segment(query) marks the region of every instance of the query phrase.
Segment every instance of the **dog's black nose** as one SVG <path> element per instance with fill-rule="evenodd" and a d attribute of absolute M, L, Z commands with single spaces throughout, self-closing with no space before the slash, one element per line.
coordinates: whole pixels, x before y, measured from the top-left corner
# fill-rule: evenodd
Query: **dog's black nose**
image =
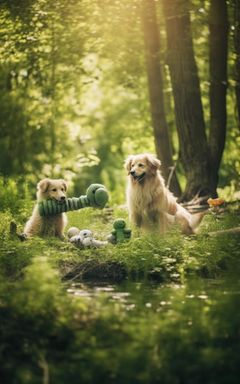
<path fill-rule="evenodd" d="M 61 201 L 64 201 L 65 200 L 65 196 L 61 196 Z"/>
<path fill-rule="evenodd" d="M 132 171 L 129 173 L 133 176 L 135 176 L 135 171 Z"/>

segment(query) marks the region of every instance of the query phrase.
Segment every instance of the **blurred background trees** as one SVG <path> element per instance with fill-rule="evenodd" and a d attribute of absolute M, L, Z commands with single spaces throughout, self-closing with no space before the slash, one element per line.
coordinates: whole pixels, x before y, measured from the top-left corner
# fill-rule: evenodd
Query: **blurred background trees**
<path fill-rule="evenodd" d="M 155 152 L 162 161 L 164 175 L 167 182 L 172 172 L 171 188 L 178 196 L 183 191 L 182 198 L 189 200 L 197 194 L 216 194 L 216 186 L 225 187 L 228 194 L 232 194 L 239 186 L 240 163 L 239 158 L 239 26 L 240 2 L 223 0 L 176 0 L 169 2 L 165 0 L 55 0 L 2 0 L 0 7 L 0 149 L 0 173 L 5 184 L 9 178 L 14 178 L 23 194 L 26 189 L 22 187 L 27 182 L 31 192 L 41 177 L 64 177 L 71 183 L 72 193 L 81 194 L 90 182 L 103 182 L 112 192 L 113 201 L 120 202 L 124 201 L 125 175 L 123 164 L 125 157 L 132 153 Z"/>
<path fill-rule="evenodd" d="M 172 147 L 170 139 L 170 133 L 165 110 L 164 99 L 164 89 L 162 75 L 161 64 L 160 33 L 158 25 L 156 9 L 156 2 L 153 0 L 144 0 L 142 3 L 142 17 L 143 33 L 145 45 L 146 68 L 147 72 L 149 95 L 153 130 L 155 141 L 156 152 L 161 163 L 163 177 L 167 180 L 170 174 L 171 167 L 173 167 Z M 170 181 L 169 186 L 176 196 L 181 196 L 181 189 L 176 176 L 176 172 L 174 172 Z"/>

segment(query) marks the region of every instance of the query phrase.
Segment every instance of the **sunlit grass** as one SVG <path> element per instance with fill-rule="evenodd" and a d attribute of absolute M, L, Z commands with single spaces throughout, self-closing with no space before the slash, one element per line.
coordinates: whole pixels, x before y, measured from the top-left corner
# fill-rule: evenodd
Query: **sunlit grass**
<path fill-rule="evenodd" d="M 62 242 L 54 238 L 44 239 L 34 238 L 22 243 L 9 233 L 9 227 L 13 217 L 10 212 L 1 213 L 0 234 L 2 240 L 0 261 L 2 274 L 13 279 L 22 276 L 27 265 L 37 257 L 45 257 L 53 267 L 60 270 L 60 277 L 74 277 L 74 270 L 79 271 L 79 278 L 84 277 L 81 269 L 87 267 L 88 273 L 91 268 L 99 268 L 99 280 L 109 263 L 114 264 L 116 269 L 120 268 L 121 278 L 146 279 L 152 279 L 158 281 L 181 281 L 190 273 L 196 272 L 209 277 L 217 276 L 223 272 L 238 252 L 238 240 L 235 235 L 208 236 L 209 232 L 225 229 L 239 225 L 239 216 L 234 212 L 225 213 L 218 215 L 211 213 L 205 216 L 200 228 L 199 234 L 191 237 L 185 237 L 175 227 L 164 237 L 153 234 L 142 234 L 133 228 L 131 241 L 116 245 L 110 244 L 100 249 L 79 249 L 75 247 L 66 240 Z M 71 226 L 75 226 L 81 229 L 91 229 L 96 239 L 105 240 L 112 230 L 114 219 L 121 217 L 125 219 L 129 228 L 130 225 L 125 207 L 115 207 L 113 209 L 107 208 L 101 211 L 88 208 L 68 213 L 68 225 L 66 230 Z M 22 229 L 21 218 L 19 228 Z M 25 218 L 25 210 L 22 214 Z M 110 278 L 109 274 L 111 270 L 106 275 Z"/>

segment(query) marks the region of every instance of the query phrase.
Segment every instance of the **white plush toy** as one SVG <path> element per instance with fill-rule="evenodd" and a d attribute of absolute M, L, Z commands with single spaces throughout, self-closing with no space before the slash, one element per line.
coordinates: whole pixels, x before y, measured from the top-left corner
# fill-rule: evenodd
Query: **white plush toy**
<path fill-rule="evenodd" d="M 77 227 L 72 227 L 68 230 L 67 234 L 70 242 L 79 248 L 88 248 L 86 247 L 93 248 L 99 248 L 104 246 L 108 244 L 108 242 L 107 241 L 103 241 L 97 240 L 93 237 L 93 235 L 92 231 L 85 229 L 80 231 Z"/>
<path fill-rule="evenodd" d="M 75 227 L 71 227 L 71 229 L 70 227 L 67 233 L 67 235 L 69 239 L 73 237 L 74 236 L 78 235 L 80 231 L 79 228 Z"/>

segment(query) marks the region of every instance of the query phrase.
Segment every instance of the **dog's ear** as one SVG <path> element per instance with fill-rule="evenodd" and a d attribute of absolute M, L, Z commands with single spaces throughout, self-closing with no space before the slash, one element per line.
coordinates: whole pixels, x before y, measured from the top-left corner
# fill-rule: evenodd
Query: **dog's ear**
<path fill-rule="evenodd" d="M 155 155 L 149 154 L 147 156 L 147 160 L 148 164 L 150 167 L 151 172 L 154 174 L 155 174 L 157 170 L 159 170 L 161 165 L 161 161 L 154 156 Z"/>
<path fill-rule="evenodd" d="M 132 163 L 134 156 L 132 155 L 130 156 L 126 159 L 124 164 L 125 168 L 129 174 L 130 172 Z"/>
<path fill-rule="evenodd" d="M 37 190 L 40 190 L 42 192 L 47 192 L 48 189 L 50 185 L 50 181 L 51 183 L 50 179 L 46 178 L 44 179 L 42 179 L 37 185 Z"/>
<path fill-rule="evenodd" d="M 65 180 L 61 179 L 60 181 L 61 181 L 65 191 L 66 192 L 68 188 L 67 184 Z"/>

